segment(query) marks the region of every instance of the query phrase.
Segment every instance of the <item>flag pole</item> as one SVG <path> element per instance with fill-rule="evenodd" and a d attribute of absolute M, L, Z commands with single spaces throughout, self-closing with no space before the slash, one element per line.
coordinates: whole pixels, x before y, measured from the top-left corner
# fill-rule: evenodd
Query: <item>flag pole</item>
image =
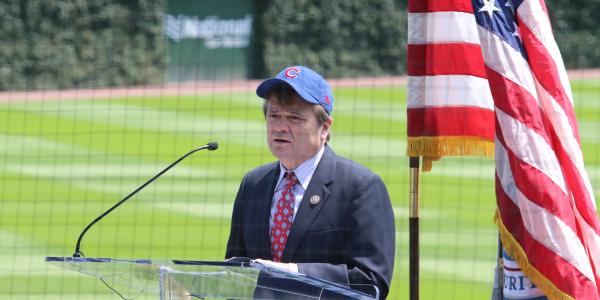
<path fill-rule="evenodd" d="M 419 165 L 420 157 L 409 157 L 409 167 L 410 173 L 409 182 L 410 186 L 409 203 L 409 290 L 410 300 L 419 300 Z"/>

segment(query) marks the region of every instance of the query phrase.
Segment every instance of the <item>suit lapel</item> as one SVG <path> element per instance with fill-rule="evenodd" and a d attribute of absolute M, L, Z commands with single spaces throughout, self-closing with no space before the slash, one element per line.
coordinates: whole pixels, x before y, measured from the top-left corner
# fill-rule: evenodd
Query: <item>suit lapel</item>
<path fill-rule="evenodd" d="M 255 216 L 252 216 L 257 219 L 249 224 L 260 224 L 255 235 L 256 248 L 258 251 L 258 258 L 270 259 L 271 257 L 270 243 L 269 222 L 272 200 L 275 187 L 280 171 L 279 164 L 275 164 L 275 166 L 261 181 L 257 186 L 256 194 L 250 197 L 256 198 L 257 207 Z"/>
<path fill-rule="evenodd" d="M 324 153 L 320 161 L 306 190 L 291 228 L 290 233 L 284 251 L 282 259 L 284 261 L 292 259 L 304 236 L 318 215 L 321 209 L 326 202 L 330 192 L 327 186 L 334 180 L 335 160 L 335 154 L 326 146 Z M 320 197 L 320 201 L 316 204 L 310 204 L 310 198 L 314 196 Z"/>

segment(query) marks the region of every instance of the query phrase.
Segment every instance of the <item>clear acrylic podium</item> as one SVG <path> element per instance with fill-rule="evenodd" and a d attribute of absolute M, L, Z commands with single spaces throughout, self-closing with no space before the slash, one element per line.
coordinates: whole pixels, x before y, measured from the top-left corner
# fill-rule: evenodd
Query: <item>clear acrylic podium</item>
<path fill-rule="evenodd" d="M 252 261 L 242 261 L 238 262 L 192 261 L 173 260 L 169 261 L 157 261 L 142 259 L 135 260 L 125 259 L 62 257 L 46 257 L 45 261 L 59 267 L 96 277 L 118 294 L 121 298 L 134 299 L 142 295 L 157 295 L 162 300 L 197 299 L 335 299 L 378 299 L 378 289 L 374 286 L 362 286 L 361 290 L 368 290 L 369 294 L 307 275 L 289 272 Z"/>

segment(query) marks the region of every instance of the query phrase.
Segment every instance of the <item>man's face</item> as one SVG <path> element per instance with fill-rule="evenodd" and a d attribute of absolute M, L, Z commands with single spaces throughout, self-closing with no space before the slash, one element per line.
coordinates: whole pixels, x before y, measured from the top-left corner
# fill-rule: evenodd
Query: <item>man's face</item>
<path fill-rule="evenodd" d="M 267 125 L 267 136 L 269 149 L 283 164 L 287 169 L 293 169 L 316 154 L 325 142 L 333 119 L 330 118 L 320 126 L 318 122 L 313 105 L 302 100 L 296 95 L 290 107 L 285 107 L 278 104 L 270 98 L 267 105 L 266 117 Z"/>

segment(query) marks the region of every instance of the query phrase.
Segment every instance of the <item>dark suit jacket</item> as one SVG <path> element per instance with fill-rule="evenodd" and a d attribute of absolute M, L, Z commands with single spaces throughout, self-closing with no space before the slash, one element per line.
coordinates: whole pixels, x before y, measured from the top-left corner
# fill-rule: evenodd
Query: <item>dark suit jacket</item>
<path fill-rule="evenodd" d="M 382 298 L 386 298 L 392 276 L 395 250 L 395 228 L 393 212 L 387 189 L 379 176 L 362 166 L 334 154 L 327 145 L 324 153 L 308 186 L 295 218 L 283 253 L 282 262 L 297 263 L 300 273 L 347 285 L 373 284 L 379 288 Z M 231 223 L 231 230 L 226 252 L 226 258 L 241 257 L 272 259 L 269 237 L 269 218 L 274 189 L 280 172 L 279 163 L 275 162 L 257 168 L 246 174 L 239 189 L 234 205 Z M 308 201 L 314 194 L 322 199 L 315 206 Z"/>

